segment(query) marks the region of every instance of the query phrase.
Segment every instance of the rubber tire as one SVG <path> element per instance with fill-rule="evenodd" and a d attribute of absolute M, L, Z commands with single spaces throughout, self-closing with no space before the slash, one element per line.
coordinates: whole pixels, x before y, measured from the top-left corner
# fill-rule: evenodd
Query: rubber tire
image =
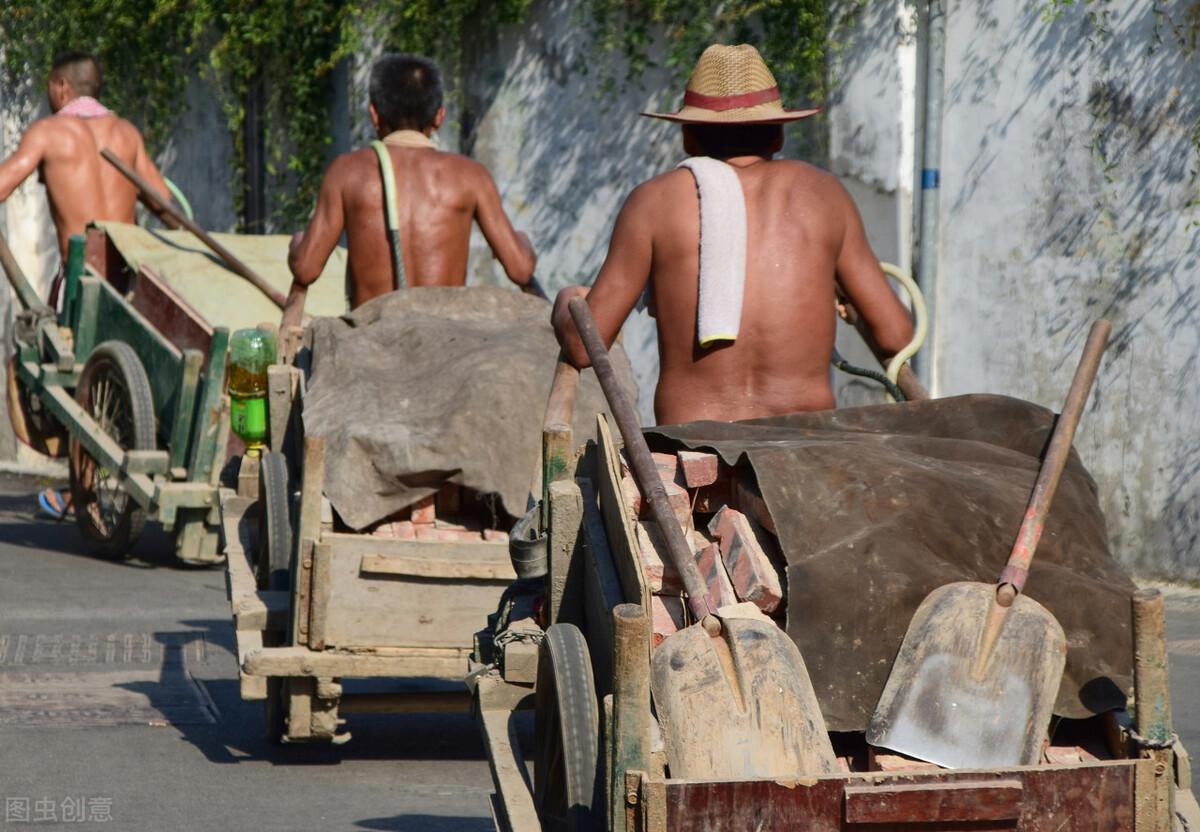
<path fill-rule="evenodd" d="M 536 690 L 538 703 L 535 719 L 536 746 L 539 756 L 535 761 L 535 800 L 544 829 L 561 828 L 574 832 L 599 829 L 604 817 L 603 796 L 604 792 L 599 742 L 600 713 L 588 647 L 580 630 L 572 624 L 558 623 L 548 629 L 541 649 Z M 560 807 L 546 805 L 548 800 L 558 801 L 565 794 L 565 815 L 547 813 Z M 544 755 L 552 747 L 557 753 L 557 760 L 547 760 Z M 560 794 L 545 795 L 547 787 Z"/>
<path fill-rule="evenodd" d="M 282 454 L 274 452 L 263 452 L 260 463 L 259 550 L 257 554 L 256 567 L 259 589 L 286 590 L 290 588 L 290 569 L 293 535 L 289 507 L 291 502 L 286 459 Z"/>
<path fill-rule="evenodd" d="M 90 413 L 85 401 L 85 395 L 94 374 L 106 363 L 112 366 L 123 381 L 128 394 L 133 440 L 128 450 L 156 450 L 156 419 L 152 392 L 146 372 L 136 353 L 128 344 L 118 341 L 105 341 L 93 350 L 83 368 L 76 390 L 75 400 Z M 146 511 L 129 494 L 125 511 L 113 534 L 106 538 L 90 521 L 89 512 L 83 510 L 85 493 L 75 464 L 75 450 L 72 446 L 69 456 L 70 485 L 77 525 L 90 551 L 97 556 L 107 559 L 124 558 L 143 532 L 147 517 Z M 72 436 L 71 445 L 78 444 Z"/>

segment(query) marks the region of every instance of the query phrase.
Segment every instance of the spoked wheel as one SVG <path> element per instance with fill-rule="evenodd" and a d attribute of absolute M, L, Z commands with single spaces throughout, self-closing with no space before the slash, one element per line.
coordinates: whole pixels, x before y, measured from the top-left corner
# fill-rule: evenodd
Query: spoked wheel
<path fill-rule="evenodd" d="M 136 354 L 127 344 L 110 340 L 98 346 L 88 359 L 81 374 L 75 397 L 77 402 L 123 450 L 155 450 L 156 423 L 151 388 L 144 369 Z M 123 557 L 143 532 L 147 513 L 121 486 L 119 473 L 94 459 L 73 434 L 69 443 L 70 485 L 77 524 L 90 549 L 97 555 L 107 558 Z"/>
<path fill-rule="evenodd" d="M 580 631 L 574 625 L 561 623 L 548 628 L 539 659 L 536 693 L 537 701 L 535 724 L 535 804 L 544 829 L 572 832 L 599 829 L 604 815 L 601 796 L 604 792 L 599 774 L 599 710 L 588 648 Z"/>
<path fill-rule="evenodd" d="M 260 464 L 260 504 L 257 560 L 256 565 L 258 584 L 261 589 L 285 590 L 290 588 L 289 574 L 292 542 L 292 528 L 289 510 L 290 500 L 287 466 L 284 455 L 274 452 L 264 452 Z"/>

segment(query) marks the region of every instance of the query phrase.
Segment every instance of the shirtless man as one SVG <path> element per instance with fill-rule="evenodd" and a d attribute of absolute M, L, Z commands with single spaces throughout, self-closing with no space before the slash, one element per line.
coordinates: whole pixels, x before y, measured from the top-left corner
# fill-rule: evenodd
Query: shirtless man
<path fill-rule="evenodd" d="M 683 123 L 683 143 L 688 156 L 717 158 L 732 167 L 743 190 L 746 212 L 746 265 L 740 324 L 736 338 L 701 347 L 698 336 L 700 223 L 697 181 L 689 170 L 677 169 L 644 182 L 631 193 L 617 217 L 606 261 L 591 289 L 575 286 L 560 291 L 552 318 L 561 344 L 574 365 L 584 367 L 590 363 L 566 306 L 571 298 L 585 295 L 602 337 L 610 345 L 648 284 L 656 311 L 661 372 L 654 402 L 657 422 L 666 424 L 705 419 L 738 420 L 835 407 L 829 373 L 836 323 L 835 302 L 842 296 L 857 308 L 881 354 L 895 354 L 910 341 L 912 330 L 909 314 L 891 289 L 868 242 L 853 200 L 834 176 L 801 162 L 772 159 L 783 144 L 782 123 L 816 113 L 783 110 L 773 76 L 753 46 L 710 46 L 690 79 L 684 108 L 677 113 L 654 116 Z"/>
<path fill-rule="evenodd" d="M 161 175 L 145 148 L 142 135 L 130 122 L 112 113 L 97 100 L 101 90 L 101 70 L 93 56 L 82 52 L 68 52 L 56 58 L 48 78 L 48 97 L 52 116 L 38 120 L 27 129 L 16 151 L 0 164 L 0 202 L 4 201 L 36 169 L 45 185 L 64 263 L 70 236 L 83 233 L 88 222 L 108 220 L 133 223 L 136 218 L 137 189 L 98 153 L 107 147 L 143 177 L 169 202 L 171 196 Z"/>
<path fill-rule="evenodd" d="M 38 120 L 28 128 L 14 153 L 0 164 L 0 202 L 4 202 L 35 169 L 45 184 L 59 243 L 62 264 L 66 262 L 69 237 L 83 233 L 88 222 L 108 220 L 132 223 L 136 220 L 137 189 L 99 154 L 104 147 L 112 151 L 169 201 L 170 195 L 163 178 L 146 151 L 142 135 L 130 122 L 113 114 L 96 99 L 101 93 L 101 70 L 93 55 L 81 52 L 69 52 L 56 57 L 48 77 L 48 98 L 52 116 Z M 45 513 L 61 520 L 71 509 L 69 492 L 46 489 L 39 496 L 39 504 Z M 51 287 L 49 302 L 55 304 L 63 275 L 62 266 Z"/>
<path fill-rule="evenodd" d="M 463 156 L 438 150 L 429 139 L 445 120 L 441 77 L 435 63 L 421 56 L 391 53 L 378 59 L 371 70 L 368 111 L 374 128 L 387 147 L 394 172 L 400 246 L 407 286 L 461 286 L 465 284 L 471 223 L 475 220 L 510 280 L 525 288 L 533 276 L 537 256 L 526 234 L 515 231 L 503 209 L 495 182 L 483 165 Z M 369 147 L 338 156 L 325 174 L 314 214 L 306 230 L 293 238 L 288 260 L 294 279 L 284 313 L 283 326 L 300 324 L 307 287 L 317 279 L 344 230 L 347 236 L 352 309 L 393 289 L 395 279 L 385 217 L 384 194 L 377 154 Z"/>

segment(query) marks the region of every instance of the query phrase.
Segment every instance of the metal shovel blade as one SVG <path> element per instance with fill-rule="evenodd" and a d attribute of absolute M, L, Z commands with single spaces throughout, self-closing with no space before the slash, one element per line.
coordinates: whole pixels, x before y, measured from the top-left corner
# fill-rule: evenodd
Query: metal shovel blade
<path fill-rule="evenodd" d="M 982 634 L 996 591 L 996 585 L 963 581 L 941 587 L 928 595 L 915 613 L 866 734 L 869 743 L 949 768 L 978 768 L 1036 764 L 1040 757 L 1065 666 L 1066 637 L 1059 623 L 1042 605 L 1020 594 L 1009 611 L 991 656 L 978 674 L 974 667 Z"/>
<path fill-rule="evenodd" d="M 714 639 L 696 624 L 669 636 L 653 653 L 650 685 L 666 742 L 667 756 L 673 778 L 739 779 L 752 778 L 788 778 L 837 772 L 836 760 L 803 658 L 793 641 L 771 621 L 730 618 L 722 619 L 722 634 Z"/>

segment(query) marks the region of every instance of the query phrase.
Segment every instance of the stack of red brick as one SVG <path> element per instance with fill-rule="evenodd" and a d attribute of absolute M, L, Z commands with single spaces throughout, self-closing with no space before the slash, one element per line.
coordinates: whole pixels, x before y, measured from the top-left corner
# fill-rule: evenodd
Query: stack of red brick
<path fill-rule="evenodd" d="M 673 511 L 686 539 L 691 541 L 696 562 L 707 585 L 711 604 L 716 608 L 749 601 L 766 615 L 782 613 L 783 593 L 779 574 L 769 553 L 778 551 L 773 522 L 748 467 L 729 467 L 716 454 L 682 451 L 675 455 L 655 453 L 653 457 Z M 651 592 L 655 643 L 685 625 L 681 581 L 670 564 L 665 541 L 626 463 L 623 459 L 622 490 L 626 505 L 637 520 L 638 557 Z"/>
<path fill-rule="evenodd" d="M 407 540 L 452 541 L 464 542 L 493 541 L 508 541 L 506 532 L 485 527 L 485 516 L 478 495 L 456 484 L 446 484 L 436 494 L 432 494 L 375 525 L 368 531 L 375 536 Z"/>

